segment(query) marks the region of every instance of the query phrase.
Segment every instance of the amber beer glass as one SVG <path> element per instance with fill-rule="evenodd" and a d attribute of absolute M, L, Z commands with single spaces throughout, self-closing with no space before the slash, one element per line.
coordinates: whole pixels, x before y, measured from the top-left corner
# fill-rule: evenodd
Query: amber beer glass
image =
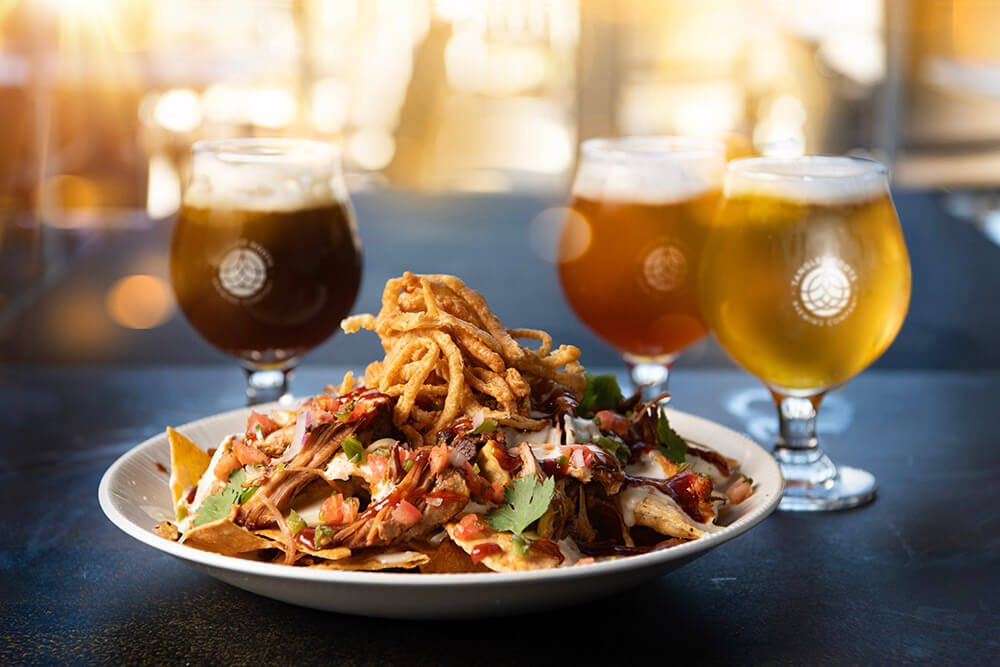
<path fill-rule="evenodd" d="M 889 192 L 885 166 L 875 161 L 844 157 L 742 158 L 729 163 L 720 210 L 707 242 L 701 270 L 703 314 L 721 346 L 740 365 L 763 381 L 773 394 L 779 413 L 779 432 L 774 452 L 787 480 L 781 508 L 796 510 L 832 510 L 860 505 L 874 498 L 877 482 L 865 471 L 833 464 L 818 446 L 815 428 L 816 411 L 826 391 L 849 380 L 877 359 L 893 341 L 905 318 L 910 296 L 910 268 L 906 247 Z"/>
<path fill-rule="evenodd" d="M 725 146 L 721 142 L 677 137 L 630 137 L 614 139 L 592 139 L 582 143 L 580 162 L 574 183 L 569 213 L 563 227 L 558 265 L 562 288 L 573 310 L 595 333 L 622 353 L 636 386 L 644 386 L 647 398 L 664 392 L 670 368 L 682 350 L 708 333 L 701 314 L 697 281 L 701 252 L 719 199 L 725 160 Z"/>
<path fill-rule="evenodd" d="M 288 397 L 288 376 L 302 355 L 331 336 L 352 307 L 359 288 L 361 269 L 361 250 L 353 214 L 342 179 L 338 150 L 334 145 L 306 140 L 253 138 L 195 143 L 189 180 L 174 231 L 171 252 L 171 278 L 179 306 L 192 326 L 211 344 L 237 358 L 247 373 L 247 397 L 250 404 Z"/>

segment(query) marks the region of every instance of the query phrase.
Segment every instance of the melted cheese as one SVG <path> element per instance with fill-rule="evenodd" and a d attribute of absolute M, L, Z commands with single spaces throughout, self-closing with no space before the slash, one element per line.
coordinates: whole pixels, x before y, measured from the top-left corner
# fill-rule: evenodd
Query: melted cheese
<path fill-rule="evenodd" d="M 719 528 L 713 524 L 714 517 L 704 524 L 693 519 L 669 496 L 650 485 L 637 485 L 625 488 L 618 497 L 622 511 L 623 520 L 626 526 L 631 527 L 636 525 L 635 510 L 643 501 L 652 496 L 675 511 L 684 521 L 702 531 L 710 532 Z"/>
<path fill-rule="evenodd" d="M 636 460 L 625 467 L 625 471 L 628 475 L 656 479 L 667 479 L 667 473 L 661 462 L 660 456 L 650 451 L 644 451 Z"/>

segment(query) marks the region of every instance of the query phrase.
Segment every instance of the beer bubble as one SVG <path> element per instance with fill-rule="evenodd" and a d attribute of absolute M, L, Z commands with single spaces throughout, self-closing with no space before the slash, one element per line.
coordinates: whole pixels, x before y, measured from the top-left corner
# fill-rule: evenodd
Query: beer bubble
<path fill-rule="evenodd" d="M 590 225 L 586 218 L 572 208 L 564 207 L 553 207 L 544 210 L 535 216 L 530 225 L 528 234 L 529 246 L 537 257 L 549 263 L 568 262 L 580 257 L 590 246 L 592 234 Z"/>

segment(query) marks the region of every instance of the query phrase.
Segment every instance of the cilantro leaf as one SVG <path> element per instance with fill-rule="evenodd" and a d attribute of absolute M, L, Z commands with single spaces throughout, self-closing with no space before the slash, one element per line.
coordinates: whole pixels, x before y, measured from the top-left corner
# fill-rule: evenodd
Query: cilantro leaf
<path fill-rule="evenodd" d="M 659 451 L 667 458 L 676 463 L 684 463 L 687 449 L 687 443 L 670 425 L 665 412 L 661 410 L 659 416 L 657 423 L 657 434 L 659 442 L 656 446 Z"/>
<path fill-rule="evenodd" d="M 612 410 L 624 399 L 615 374 L 597 375 L 585 373 L 586 385 L 577 411 L 579 415 L 588 417 L 600 410 L 605 409 Z"/>
<path fill-rule="evenodd" d="M 519 535 L 532 523 L 540 518 L 547 511 L 554 493 L 554 478 L 550 477 L 540 484 L 532 475 L 517 480 L 505 489 L 504 504 L 492 510 L 485 517 L 490 526 L 499 531 L 509 531 Z"/>
<path fill-rule="evenodd" d="M 622 465 L 627 464 L 631 456 L 631 449 L 624 443 L 618 439 L 605 436 L 600 436 L 594 440 L 594 444 L 596 444 L 610 453 L 615 456 Z"/>
<path fill-rule="evenodd" d="M 231 473 L 228 482 L 224 488 L 206 498 L 198 508 L 192 523 L 195 527 L 227 517 L 234 504 L 242 505 L 256 492 L 258 487 L 242 488 L 246 474 L 244 468 L 239 468 Z"/>

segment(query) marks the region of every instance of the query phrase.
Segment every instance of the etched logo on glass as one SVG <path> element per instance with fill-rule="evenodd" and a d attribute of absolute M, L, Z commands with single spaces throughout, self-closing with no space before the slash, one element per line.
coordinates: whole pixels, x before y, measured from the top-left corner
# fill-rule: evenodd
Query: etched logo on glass
<path fill-rule="evenodd" d="M 854 309 L 857 299 L 855 287 L 857 278 L 855 270 L 840 258 L 832 256 L 822 256 L 808 261 L 799 268 L 794 277 L 792 283 L 795 310 L 803 319 L 817 326 L 829 326 L 843 321 Z"/>
<path fill-rule="evenodd" d="M 227 252 L 220 263 L 217 276 L 214 282 L 216 288 L 223 297 L 232 302 L 242 302 L 262 295 L 268 285 L 268 269 L 274 263 L 268 252 L 258 244 L 253 242 L 242 241 Z"/>
<path fill-rule="evenodd" d="M 684 251 L 680 246 L 667 239 L 661 239 L 647 250 L 642 264 L 643 268 L 641 279 L 643 286 L 652 292 L 661 293 L 667 293 L 676 290 L 684 283 L 689 271 L 688 261 Z"/>

